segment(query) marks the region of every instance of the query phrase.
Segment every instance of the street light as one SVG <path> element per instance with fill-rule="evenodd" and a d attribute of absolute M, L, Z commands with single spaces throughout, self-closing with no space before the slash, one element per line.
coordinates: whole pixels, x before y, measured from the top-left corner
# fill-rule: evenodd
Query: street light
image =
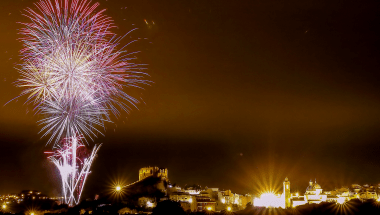
<path fill-rule="evenodd" d="M 227 208 L 227 211 L 231 211 L 231 207 L 229 205 Z"/>
<path fill-rule="evenodd" d="M 122 198 L 124 190 L 123 189 L 124 186 L 122 186 L 118 184 L 118 186 L 117 184 L 114 188 L 113 194 L 116 200 L 116 204 L 120 206 L 120 205 Z"/>
<path fill-rule="evenodd" d="M 7 206 L 4 204 L 2 205 L 2 209 L 6 209 Z"/>

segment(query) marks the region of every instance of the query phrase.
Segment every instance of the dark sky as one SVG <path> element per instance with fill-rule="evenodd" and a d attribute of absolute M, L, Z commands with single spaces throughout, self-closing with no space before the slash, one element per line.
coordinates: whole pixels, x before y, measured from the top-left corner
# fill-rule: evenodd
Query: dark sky
<path fill-rule="evenodd" d="M 289 177 L 293 189 L 305 190 L 310 179 L 317 179 L 323 188 L 330 189 L 353 183 L 380 183 L 380 82 L 379 67 L 380 51 L 379 40 L 380 1 L 290 0 L 286 1 L 260 0 L 229 1 L 219 0 L 99 0 L 101 8 L 107 8 L 106 14 L 112 17 L 119 28 L 114 30 L 119 34 L 124 34 L 133 28 L 140 28 L 123 41 L 126 45 L 130 40 L 142 38 L 127 49 L 140 52 L 138 62 L 146 63 L 153 85 L 140 92 L 145 102 L 129 116 L 125 114 L 112 124 L 108 124 L 105 136 L 97 139 L 96 143 L 103 143 L 85 188 L 85 197 L 92 197 L 96 193 L 103 191 L 115 180 L 137 181 L 139 167 L 150 166 L 168 167 L 170 180 L 180 185 L 198 183 L 204 186 L 224 188 L 240 193 L 253 193 L 266 188 L 279 189 L 284 177 Z M 0 194 L 28 189 L 40 190 L 50 195 L 59 193 L 59 176 L 56 169 L 48 161 L 43 152 L 52 148 L 38 135 L 39 128 L 36 122 L 39 118 L 30 111 L 32 107 L 24 105 L 25 97 L 0 108 Z M 17 33 L 20 26 L 17 22 L 26 20 L 21 16 L 22 9 L 33 6 L 33 0 L 0 0 L 0 28 L 2 32 L 0 36 L 0 104 L 4 104 L 22 91 L 13 84 L 19 75 L 14 66 L 21 61 L 17 53 L 21 47 Z"/>

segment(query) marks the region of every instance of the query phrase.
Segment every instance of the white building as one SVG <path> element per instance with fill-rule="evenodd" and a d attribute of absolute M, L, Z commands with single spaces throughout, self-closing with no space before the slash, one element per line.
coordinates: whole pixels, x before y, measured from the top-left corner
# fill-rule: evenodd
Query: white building
<path fill-rule="evenodd" d="M 309 203 L 315 203 L 319 204 L 319 203 L 327 201 L 327 194 L 323 193 L 323 190 L 320 185 L 316 183 L 316 180 L 314 184 L 310 179 L 309 185 L 306 190 L 305 195 L 305 200 Z"/>

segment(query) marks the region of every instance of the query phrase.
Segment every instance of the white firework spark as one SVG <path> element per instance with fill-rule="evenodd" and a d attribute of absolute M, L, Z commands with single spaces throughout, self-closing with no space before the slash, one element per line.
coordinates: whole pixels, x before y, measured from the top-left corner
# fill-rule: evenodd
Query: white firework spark
<path fill-rule="evenodd" d="M 129 53 L 122 48 L 118 49 L 121 38 L 110 31 L 114 24 L 110 17 L 103 14 L 104 10 L 97 12 L 98 3 L 91 5 L 91 1 L 83 0 L 41 0 L 35 4 L 37 10 L 27 9 L 24 15 L 30 19 L 32 23 L 21 23 L 25 26 L 20 32 L 24 46 L 21 52 L 24 62 L 19 70 L 21 77 L 16 84 L 24 89 L 20 96 L 27 95 L 27 103 L 34 105 L 34 111 L 42 117 L 39 122 L 44 137 L 50 135 L 48 143 L 54 142 L 53 147 L 59 149 L 49 158 L 60 170 L 65 201 L 70 205 L 78 203 L 83 187 L 78 185 L 85 181 L 94 157 L 100 146 L 95 146 L 91 155 L 87 158 L 82 158 L 78 164 L 76 154 L 78 147 L 84 147 L 81 140 L 87 141 L 85 136 L 93 140 L 105 129 L 105 122 L 111 122 L 110 115 L 119 116 L 122 110 L 128 113 L 140 101 L 123 91 L 129 87 L 139 88 L 150 81 L 145 80 L 146 74 L 141 71 L 140 65 L 130 62 L 134 53 Z"/>

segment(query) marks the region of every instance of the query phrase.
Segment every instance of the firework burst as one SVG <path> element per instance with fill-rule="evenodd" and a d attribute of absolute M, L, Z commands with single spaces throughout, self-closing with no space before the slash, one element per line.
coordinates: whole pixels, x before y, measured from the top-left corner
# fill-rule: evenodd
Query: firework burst
<path fill-rule="evenodd" d="M 61 174 L 64 195 L 66 202 L 71 205 L 78 203 L 83 186 L 93 159 L 100 146 L 95 146 L 88 158 L 82 157 L 78 165 L 76 154 L 78 147 L 85 147 L 81 142 L 86 141 L 86 137 L 92 140 L 102 133 L 106 122 L 111 122 L 111 115 L 118 116 L 123 111 L 129 113 L 140 101 L 123 91 L 127 88 L 132 87 L 142 88 L 141 86 L 148 83 L 145 72 L 141 72 L 141 65 L 131 63 L 133 53 L 126 52 L 125 47 L 118 49 L 122 37 L 118 37 L 110 31 L 114 26 L 112 19 L 104 14 L 104 10 L 96 11 L 98 3 L 93 4 L 86 0 L 41 0 L 35 4 L 37 10 L 26 9 L 24 15 L 30 19 L 31 23 L 22 23 L 24 27 L 20 31 L 24 47 L 21 51 L 23 63 L 18 70 L 21 76 L 16 85 L 24 88 L 20 96 L 26 95 L 28 104 L 34 105 L 35 112 L 43 118 L 38 122 L 42 126 L 41 133 L 45 136 L 50 136 L 48 143 L 53 142 L 57 151 L 49 157 L 58 168 Z"/>

